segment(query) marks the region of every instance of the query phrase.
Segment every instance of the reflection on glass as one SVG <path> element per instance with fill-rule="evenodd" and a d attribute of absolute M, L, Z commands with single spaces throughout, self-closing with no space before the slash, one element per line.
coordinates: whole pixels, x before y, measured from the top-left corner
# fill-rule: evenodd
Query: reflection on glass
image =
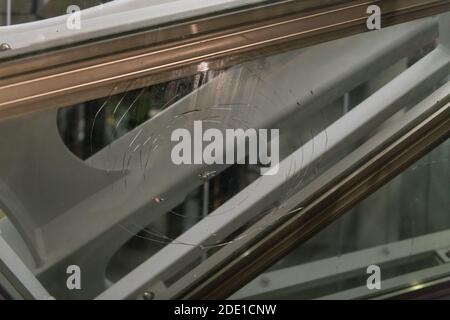
<path fill-rule="evenodd" d="M 450 200 L 448 196 L 450 189 L 450 140 L 438 147 L 351 210 L 338 220 L 308 241 L 300 246 L 233 296 L 233 298 L 257 299 L 262 298 L 291 299 L 315 299 L 320 298 L 347 299 L 366 298 L 395 290 L 407 288 L 417 289 L 419 285 L 428 281 L 445 277 L 450 274 Z M 374 272 L 367 269 L 372 265 L 380 266 L 381 275 L 380 290 L 369 290 L 367 284 L 369 277 Z"/>

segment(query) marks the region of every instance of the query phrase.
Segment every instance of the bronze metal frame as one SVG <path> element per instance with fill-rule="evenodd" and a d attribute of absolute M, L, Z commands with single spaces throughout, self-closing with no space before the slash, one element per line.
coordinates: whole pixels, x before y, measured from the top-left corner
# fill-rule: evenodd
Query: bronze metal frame
<path fill-rule="evenodd" d="M 205 63 L 209 69 L 221 69 L 247 60 L 290 49 L 307 46 L 366 31 L 367 7 L 372 4 L 381 6 L 383 27 L 450 10 L 450 2 L 446 0 L 359 0 L 333 2 L 330 6 L 327 1 L 286 1 L 183 23 L 82 45 L 75 47 L 16 59 L 0 61 L 0 119 L 18 116 L 32 112 L 71 105 L 85 101 L 198 73 L 198 64 Z"/>

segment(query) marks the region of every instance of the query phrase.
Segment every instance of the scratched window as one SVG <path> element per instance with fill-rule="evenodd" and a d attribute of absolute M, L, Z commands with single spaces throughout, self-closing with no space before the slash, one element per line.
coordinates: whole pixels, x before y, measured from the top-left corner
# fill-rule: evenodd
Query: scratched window
<path fill-rule="evenodd" d="M 195 65 L 195 72 L 161 81 L 151 77 L 126 80 L 124 85 L 107 84 L 107 93 L 94 100 L 81 90 L 77 99 L 85 102 L 10 118 L 0 123 L 0 176 L 0 235 L 55 299 L 131 298 L 170 298 L 171 289 L 187 277 L 194 282 L 199 276 L 196 270 L 231 246 L 242 243 L 303 210 L 301 206 L 290 206 L 299 193 L 313 187 L 332 168 L 377 137 L 377 133 L 396 128 L 418 111 L 429 96 L 448 92 L 450 56 L 440 43 L 437 18 L 427 18 L 369 33 L 357 35 L 313 46 L 246 60 L 235 65 L 220 68 L 205 61 Z M 320 235 L 309 243 L 279 263 L 273 273 L 291 267 L 353 252 L 446 230 L 448 221 L 442 208 L 442 195 L 430 198 L 427 190 L 449 190 L 444 178 L 448 173 L 448 143 L 421 162 L 354 209 L 347 219 L 338 220 L 337 240 Z M 267 295 L 273 298 L 271 274 L 264 274 L 237 294 L 244 298 Z M 374 202 L 387 207 L 377 225 L 392 228 L 379 235 L 371 233 L 372 222 L 359 217 L 368 210 L 372 218 L 379 212 L 369 209 Z M 429 220 L 421 221 L 420 210 L 414 206 L 429 207 Z M 287 212 L 273 219 L 268 215 L 282 208 Z M 396 220 L 406 218 L 411 211 L 414 217 L 405 225 Z M 353 288 L 344 281 L 341 290 Z M 80 279 L 70 275 L 80 269 Z M 411 173 L 416 166 L 420 175 Z M 321 295 L 336 293 L 328 290 Z"/>

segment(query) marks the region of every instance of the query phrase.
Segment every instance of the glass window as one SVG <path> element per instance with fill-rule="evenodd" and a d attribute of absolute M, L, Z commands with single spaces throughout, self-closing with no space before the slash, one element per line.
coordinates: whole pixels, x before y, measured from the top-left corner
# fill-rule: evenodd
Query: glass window
<path fill-rule="evenodd" d="M 450 142 L 447 141 L 441 145 L 348 212 L 344 216 L 300 246 L 234 295 L 234 299 L 318 299 L 322 298 L 345 299 L 373 298 L 406 289 L 413 290 L 425 286 L 428 282 L 447 278 L 450 274 L 450 221 L 449 204 L 450 177 L 449 164 Z M 376 288 L 375 281 L 370 279 L 377 267 L 380 272 L 380 287 Z"/>
<path fill-rule="evenodd" d="M 5 116 L 0 123 L 0 187 L 0 235 L 37 278 L 48 293 L 58 299 L 96 298 L 110 289 L 119 292 L 124 280 L 132 292 L 122 296 L 132 297 L 142 286 L 160 284 L 169 286 L 224 247 L 247 238 L 249 228 L 276 207 L 389 125 L 398 121 L 410 110 L 437 90 L 444 91 L 448 82 L 450 59 L 448 51 L 439 44 L 437 19 L 429 18 L 300 49 L 291 49 L 223 68 L 213 68 L 205 61 L 195 65 L 195 72 L 165 81 L 150 81 L 146 78 L 125 81 L 125 89 L 117 90 L 118 84 L 104 84 L 101 89 L 110 93 L 90 96 L 85 90 L 79 90 L 74 100 L 83 102 L 60 108 L 51 108 L 17 117 L 7 117 L 8 108 L 0 108 Z M 308 291 L 299 283 L 300 291 L 288 297 L 322 297 L 354 289 L 365 274 L 357 273 L 366 265 L 351 267 L 342 259 L 374 249 L 386 279 L 440 265 L 438 258 L 427 260 L 422 246 L 418 249 L 415 242 L 436 235 L 444 237 L 449 221 L 446 215 L 448 183 L 448 143 L 376 193 L 331 227 L 281 261 L 271 270 L 237 293 L 245 298 L 264 295 L 261 291 L 281 282 L 271 280 L 271 274 L 286 275 L 285 269 L 308 267 L 325 259 L 334 260 L 337 269 L 306 273 L 311 279 L 303 281 L 317 286 Z M 411 243 L 409 255 L 398 255 L 391 245 L 404 246 L 405 241 Z M 384 263 L 397 262 L 396 258 L 413 260 L 387 268 Z M 83 275 L 68 282 L 68 275 L 79 269 Z M 135 276 L 145 262 L 145 279 Z M 324 278 L 333 285 L 322 286 Z M 435 251 L 449 245 L 430 248 Z"/>

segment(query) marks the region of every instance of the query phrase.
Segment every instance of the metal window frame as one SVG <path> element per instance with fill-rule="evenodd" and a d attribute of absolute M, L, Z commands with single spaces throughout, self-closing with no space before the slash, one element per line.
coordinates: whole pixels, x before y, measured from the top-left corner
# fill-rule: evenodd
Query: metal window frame
<path fill-rule="evenodd" d="M 199 63 L 206 63 L 210 69 L 224 68 L 251 59 L 290 49 L 307 46 L 366 31 L 367 7 L 375 3 L 382 8 L 382 23 L 383 27 L 443 12 L 450 10 L 450 2 L 446 0 L 355 0 L 337 4 L 327 5 L 323 2 L 286 1 L 188 22 L 86 44 L 71 48 L 15 59 L 0 60 L 0 120 L 42 110 L 61 107 L 162 82 L 196 73 Z"/>

